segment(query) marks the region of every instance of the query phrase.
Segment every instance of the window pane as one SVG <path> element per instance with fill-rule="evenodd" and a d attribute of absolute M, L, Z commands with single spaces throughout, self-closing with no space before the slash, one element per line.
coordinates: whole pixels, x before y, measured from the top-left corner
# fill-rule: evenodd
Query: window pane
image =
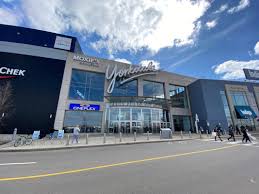
<path fill-rule="evenodd" d="M 120 114 L 121 118 L 120 120 L 130 120 L 130 109 L 128 108 L 121 108 L 121 116 Z"/>
<path fill-rule="evenodd" d="M 113 91 L 111 95 L 114 96 L 137 96 L 137 89 L 138 91 L 137 84 L 137 80 L 132 80 L 132 81 L 124 83 L 125 84 L 120 85 L 120 82 L 118 81 L 116 81 Z"/>
<path fill-rule="evenodd" d="M 70 87 L 69 98 L 72 99 L 84 100 L 95 101 L 103 101 L 104 91 L 104 74 L 90 72 L 72 69 L 72 75 Z"/>
<path fill-rule="evenodd" d="M 185 87 L 173 85 L 169 85 L 169 92 L 170 98 L 172 102 L 172 107 L 187 108 L 188 108 L 187 97 Z"/>
<path fill-rule="evenodd" d="M 85 89 L 81 87 L 76 87 L 72 86 L 71 88 L 70 86 L 69 96 L 70 98 L 79 100 L 83 100 L 87 99 L 85 97 Z"/>
<path fill-rule="evenodd" d="M 132 108 L 132 120 L 138 120 L 138 121 L 142 120 L 141 117 L 141 109 L 136 108 Z"/>
<path fill-rule="evenodd" d="M 65 116 L 64 123 L 64 127 L 73 127 L 77 125 L 80 125 L 81 131 L 84 132 L 101 132 L 102 118 L 102 112 L 94 111 L 66 111 Z"/>
<path fill-rule="evenodd" d="M 160 83 L 148 81 L 143 81 L 143 95 L 149 97 L 162 98 L 166 97 L 164 95 L 164 88 L 163 83 Z"/>
<path fill-rule="evenodd" d="M 111 108 L 110 111 L 110 120 L 113 121 L 119 121 L 119 109 L 115 108 Z"/>

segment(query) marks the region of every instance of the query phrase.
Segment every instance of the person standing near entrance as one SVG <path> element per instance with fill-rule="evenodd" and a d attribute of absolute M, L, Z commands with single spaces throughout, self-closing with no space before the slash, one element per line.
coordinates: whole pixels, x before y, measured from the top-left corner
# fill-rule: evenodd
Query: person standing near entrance
<path fill-rule="evenodd" d="M 79 136 L 80 130 L 79 125 L 76 125 L 76 127 L 74 127 L 73 132 L 73 138 L 72 142 L 73 144 L 75 140 L 77 144 L 78 142 L 79 144 L 78 138 L 79 140 Z"/>
<path fill-rule="evenodd" d="M 234 130 L 233 126 L 231 125 L 229 125 L 229 129 L 228 127 L 230 137 L 228 137 L 228 141 L 229 140 L 233 138 L 233 141 L 235 141 Z"/>

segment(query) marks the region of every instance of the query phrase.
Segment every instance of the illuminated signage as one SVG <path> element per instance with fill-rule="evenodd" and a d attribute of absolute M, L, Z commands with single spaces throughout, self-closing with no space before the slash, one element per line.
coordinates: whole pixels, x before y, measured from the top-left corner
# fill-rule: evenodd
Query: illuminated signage
<path fill-rule="evenodd" d="M 74 55 L 73 58 L 73 60 L 78 61 L 82 63 L 84 63 L 89 64 L 94 66 L 98 66 L 99 62 L 99 60 L 95 58 L 87 57 L 79 55 Z"/>
<path fill-rule="evenodd" d="M 123 84 L 136 78 L 142 76 L 152 74 L 156 74 L 158 70 L 155 67 L 151 61 L 147 66 L 137 66 L 133 67 L 131 66 L 127 69 L 123 69 L 117 70 L 117 66 L 116 64 L 110 74 L 109 72 L 110 66 L 107 67 L 106 72 L 106 79 L 111 81 L 107 89 L 107 93 L 112 93 L 113 90 L 115 85 L 116 80 L 120 79 L 120 84 Z"/>
<path fill-rule="evenodd" d="M 92 104 L 84 105 L 80 104 L 76 104 L 72 103 L 69 105 L 69 109 L 72 110 L 86 110 L 95 111 L 99 111 L 100 109 L 100 105 Z"/>
<path fill-rule="evenodd" d="M 26 70 L 16 69 L 5 67 L 0 67 L 0 79 L 14 78 L 18 76 L 23 76 L 21 77 L 25 76 L 25 74 Z"/>

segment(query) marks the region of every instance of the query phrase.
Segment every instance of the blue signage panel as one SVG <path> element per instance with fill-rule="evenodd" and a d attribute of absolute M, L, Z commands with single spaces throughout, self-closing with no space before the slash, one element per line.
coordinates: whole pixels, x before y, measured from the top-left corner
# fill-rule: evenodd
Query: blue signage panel
<path fill-rule="evenodd" d="M 92 104 L 85 105 L 79 104 L 77 104 L 71 103 L 69 107 L 70 110 L 84 110 L 99 111 L 100 109 L 100 105 Z"/>
<path fill-rule="evenodd" d="M 259 70 L 249 69 L 243 69 L 246 79 L 251 80 L 259 80 Z"/>
<path fill-rule="evenodd" d="M 250 118 L 255 118 L 257 117 L 255 113 L 250 106 L 235 106 L 235 109 L 237 114 L 237 118 L 245 119 Z"/>

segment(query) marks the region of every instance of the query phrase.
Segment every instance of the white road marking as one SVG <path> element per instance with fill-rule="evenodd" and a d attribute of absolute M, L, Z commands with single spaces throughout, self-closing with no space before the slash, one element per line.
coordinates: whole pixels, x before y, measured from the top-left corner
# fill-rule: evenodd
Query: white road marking
<path fill-rule="evenodd" d="M 4 163 L 0 164 L 0 166 L 4 166 L 13 165 L 25 165 L 34 164 L 38 162 L 25 162 L 23 163 Z"/>

